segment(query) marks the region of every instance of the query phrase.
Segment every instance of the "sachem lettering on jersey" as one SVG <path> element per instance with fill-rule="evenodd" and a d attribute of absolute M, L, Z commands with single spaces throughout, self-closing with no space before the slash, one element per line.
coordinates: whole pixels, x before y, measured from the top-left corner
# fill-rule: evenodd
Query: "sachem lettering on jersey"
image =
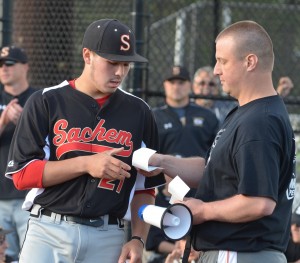
<path fill-rule="evenodd" d="M 57 147 L 56 154 L 58 160 L 64 154 L 68 152 L 73 151 L 81 150 L 81 151 L 97 153 L 113 149 L 113 147 L 105 146 L 97 144 L 91 144 L 90 142 L 96 139 L 98 142 L 105 141 L 109 143 L 115 143 L 124 146 L 124 150 L 118 154 L 119 156 L 128 157 L 132 154 L 133 146 L 132 138 L 132 134 L 123 130 L 119 131 L 115 129 L 111 129 L 107 130 L 103 127 L 105 120 L 101 119 L 93 131 L 90 127 L 86 127 L 82 129 L 79 127 L 73 127 L 68 132 L 68 120 L 62 119 L 55 123 L 54 128 L 54 133 L 53 144 Z"/>

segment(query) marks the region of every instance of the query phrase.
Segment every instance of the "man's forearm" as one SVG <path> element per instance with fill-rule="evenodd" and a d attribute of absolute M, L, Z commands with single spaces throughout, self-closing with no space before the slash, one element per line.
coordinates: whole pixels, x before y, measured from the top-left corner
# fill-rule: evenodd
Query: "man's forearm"
<path fill-rule="evenodd" d="M 205 159 L 200 157 L 178 158 L 170 155 L 154 154 L 159 158 L 160 162 L 159 166 L 163 168 L 164 173 L 174 179 L 177 175 L 187 184 L 193 188 L 197 188 L 199 181 L 202 177 L 205 166 Z"/>

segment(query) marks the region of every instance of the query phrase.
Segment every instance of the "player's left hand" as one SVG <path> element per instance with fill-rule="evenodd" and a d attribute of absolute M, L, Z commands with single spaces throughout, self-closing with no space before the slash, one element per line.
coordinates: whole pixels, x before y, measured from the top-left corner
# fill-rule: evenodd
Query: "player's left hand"
<path fill-rule="evenodd" d="M 92 155 L 86 156 L 87 161 L 86 162 L 87 169 L 87 173 L 96 178 L 104 178 L 112 180 L 123 180 L 130 177 L 130 173 L 131 167 L 124 162 L 113 156 L 123 151 L 125 149 L 122 147 L 120 148 L 114 149 Z"/>
<path fill-rule="evenodd" d="M 143 246 L 141 242 L 139 240 L 133 239 L 132 240 L 128 242 L 123 246 L 120 257 L 119 258 L 118 263 L 142 263 L 143 250 Z"/>

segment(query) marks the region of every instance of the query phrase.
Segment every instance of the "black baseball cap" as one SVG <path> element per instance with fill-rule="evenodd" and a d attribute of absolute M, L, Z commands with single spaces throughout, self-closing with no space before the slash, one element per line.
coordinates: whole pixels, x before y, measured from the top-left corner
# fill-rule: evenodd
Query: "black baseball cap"
<path fill-rule="evenodd" d="M 190 77 L 188 70 L 185 67 L 181 66 L 173 66 L 170 72 L 168 73 L 166 78 L 165 79 L 165 80 L 170 81 L 176 79 L 184 80 L 185 81 L 189 81 L 191 80 Z"/>
<path fill-rule="evenodd" d="M 1 227 L 0 228 L 0 233 L 1 237 L 3 235 L 5 235 L 14 231 L 10 230 L 6 230 Z"/>
<path fill-rule="evenodd" d="M 24 49 L 13 46 L 5 46 L 1 48 L 0 55 L 0 61 L 4 61 L 9 60 L 23 63 L 27 63 L 28 62 L 28 58 L 26 53 Z"/>
<path fill-rule="evenodd" d="M 83 40 L 83 47 L 87 48 L 93 51 L 100 56 L 104 58 L 112 61 L 127 62 L 148 62 L 147 59 L 137 54 L 135 48 L 135 37 L 131 29 L 124 24 L 119 21 L 115 19 L 100 19 L 102 20 L 95 21 L 89 25 L 85 32 Z"/>
<path fill-rule="evenodd" d="M 293 224 L 297 224 L 295 225 L 300 226 L 300 206 L 298 206 L 292 214 L 291 223 Z"/>

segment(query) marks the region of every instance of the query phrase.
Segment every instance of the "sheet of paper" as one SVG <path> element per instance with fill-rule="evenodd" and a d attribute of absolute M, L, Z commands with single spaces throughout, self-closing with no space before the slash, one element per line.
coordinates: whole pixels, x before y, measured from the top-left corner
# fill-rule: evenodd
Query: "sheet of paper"
<path fill-rule="evenodd" d="M 169 183 L 168 187 L 168 191 L 171 195 L 171 197 L 169 203 L 172 204 L 173 204 L 175 200 L 178 200 L 183 201 L 183 199 L 190 189 L 190 188 L 178 175 Z"/>
<path fill-rule="evenodd" d="M 157 151 L 147 148 L 141 148 L 133 152 L 132 165 L 136 167 L 149 172 L 161 167 L 149 166 L 148 164 L 150 157 Z"/>

